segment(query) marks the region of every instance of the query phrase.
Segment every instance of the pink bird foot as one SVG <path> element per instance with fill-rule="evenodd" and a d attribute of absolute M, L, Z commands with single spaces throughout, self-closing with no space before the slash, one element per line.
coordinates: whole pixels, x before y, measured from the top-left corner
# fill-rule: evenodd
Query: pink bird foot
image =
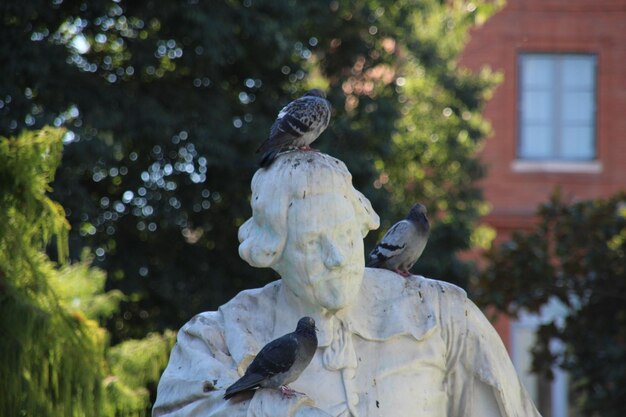
<path fill-rule="evenodd" d="M 408 277 L 412 274 L 409 271 L 405 270 L 396 269 L 395 272 L 404 277 Z"/>
<path fill-rule="evenodd" d="M 303 394 L 305 393 L 299 392 L 285 385 L 283 385 L 279 387 L 279 389 L 283 396 L 287 398 L 291 398 L 295 396 L 296 394 L 300 394 L 305 395 Z"/>
<path fill-rule="evenodd" d="M 309 147 L 311 146 L 306 145 L 304 146 L 303 146 L 299 148 L 300 150 L 309 151 L 319 152 L 319 150 Z"/>

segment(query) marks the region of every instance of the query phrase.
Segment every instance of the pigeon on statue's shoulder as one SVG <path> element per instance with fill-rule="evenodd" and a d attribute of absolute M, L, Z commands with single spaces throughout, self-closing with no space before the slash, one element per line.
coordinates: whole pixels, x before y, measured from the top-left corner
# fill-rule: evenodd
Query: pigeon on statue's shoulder
<path fill-rule="evenodd" d="M 382 268 L 394 271 L 405 277 L 409 276 L 411 268 L 421 255 L 427 243 L 430 229 L 426 208 L 420 204 L 414 204 L 406 218 L 393 225 L 387 232 L 382 239 L 370 253 L 365 266 L 376 268 Z"/>
<path fill-rule="evenodd" d="M 293 396 L 297 392 L 286 385 L 296 380 L 311 361 L 317 348 L 318 343 L 316 333 L 315 321 L 310 317 L 304 317 L 299 320 L 295 331 L 287 334 L 270 342 L 262 348 L 248 367 L 242 377 L 225 390 L 224 399 L 228 399 L 241 392 L 254 390 L 258 388 L 270 388 L 279 389 L 285 396 Z"/>

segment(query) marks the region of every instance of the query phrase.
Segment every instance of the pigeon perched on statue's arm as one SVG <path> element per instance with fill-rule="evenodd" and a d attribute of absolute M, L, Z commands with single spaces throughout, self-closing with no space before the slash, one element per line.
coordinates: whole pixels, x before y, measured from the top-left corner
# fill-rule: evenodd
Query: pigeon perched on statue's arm
<path fill-rule="evenodd" d="M 261 167 L 269 167 L 278 154 L 283 150 L 295 148 L 310 150 L 309 146 L 329 125 L 331 114 L 331 106 L 323 91 L 319 89 L 312 89 L 301 97 L 291 102 L 280 111 L 271 129 L 269 138 L 257 149 L 257 153 L 262 152 L 263 156 L 260 162 Z"/>
<path fill-rule="evenodd" d="M 410 275 L 409 271 L 414 264 L 421 255 L 426 245 L 429 235 L 430 226 L 426 214 L 426 208 L 420 204 L 414 204 L 406 218 L 394 224 L 370 253 L 366 262 L 366 266 L 374 268 L 379 268 L 388 269 L 406 277 Z"/>
<path fill-rule="evenodd" d="M 317 348 L 317 340 L 315 322 L 311 317 L 304 317 L 299 320 L 296 330 L 270 342 L 263 347 L 248 367 L 242 377 L 226 389 L 224 399 L 228 399 L 241 392 L 253 390 L 259 388 L 270 388 L 279 389 L 284 395 L 293 396 L 296 392 L 286 385 L 296 380 L 312 359 Z"/>

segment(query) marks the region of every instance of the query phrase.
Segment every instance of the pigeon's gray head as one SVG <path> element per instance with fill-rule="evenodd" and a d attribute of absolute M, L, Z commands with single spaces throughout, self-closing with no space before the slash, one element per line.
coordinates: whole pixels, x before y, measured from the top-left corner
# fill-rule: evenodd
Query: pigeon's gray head
<path fill-rule="evenodd" d="M 413 205 L 407 217 L 409 220 L 416 221 L 427 221 L 427 216 L 426 218 L 427 211 L 426 207 L 423 205 L 418 203 L 414 205 Z"/>
<path fill-rule="evenodd" d="M 301 333 L 314 334 L 317 330 L 314 319 L 310 317 L 306 316 L 299 320 L 297 325 L 296 332 Z"/>
<path fill-rule="evenodd" d="M 308 91 L 303 95 L 305 96 L 309 96 L 318 97 L 326 99 L 326 95 L 324 91 L 316 88 L 317 89 L 312 89 Z"/>

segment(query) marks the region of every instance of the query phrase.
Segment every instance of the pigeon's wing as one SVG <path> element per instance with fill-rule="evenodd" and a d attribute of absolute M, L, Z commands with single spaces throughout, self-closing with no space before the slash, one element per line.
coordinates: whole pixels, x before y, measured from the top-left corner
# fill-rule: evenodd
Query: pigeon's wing
<path fill-rule="evenodd" d="M 409 242 L 413 227 L 408 220 L 402 220 L 394 225 L 384 236 L 381 240 L 368 256 L 368 260 L 366 266 L 371 267 L 379 267 L 385 263 L 388 260 L 402 253 Z"/>
<path fill-rule="evenodd" d="M 250 365 L 247 372 L 261 374 L 269 377 L 276 374 L 288 371 L 295 362 L 298 343 L 296 336 L 293 334 L 288 334 L 277 339 L 267 344 L 259 353 Z"/>
<path fill-rule="evenodd" d="M 261 383 L 266 379 L 266 376 L 259 374 L 247 372 L 243 376 L 233 384 L 227 388 L 225 392 L 224 399 L 228 399 L 241 392 L 259 387 Z"/>
<path fill-rule="evenodd" d="M 311 98 L 307 97 L 303 97 L 290 103 L 280 111 L 277 118 L 271 128 L 269 137 L 257 150 L 257 152 L 265 152 L 271 149 L 279 149 L 292 143 L 298 138 L 310 131 L 314 122 L 313 118 L 307 116 L 308 108 L 311 104 Z"/>

